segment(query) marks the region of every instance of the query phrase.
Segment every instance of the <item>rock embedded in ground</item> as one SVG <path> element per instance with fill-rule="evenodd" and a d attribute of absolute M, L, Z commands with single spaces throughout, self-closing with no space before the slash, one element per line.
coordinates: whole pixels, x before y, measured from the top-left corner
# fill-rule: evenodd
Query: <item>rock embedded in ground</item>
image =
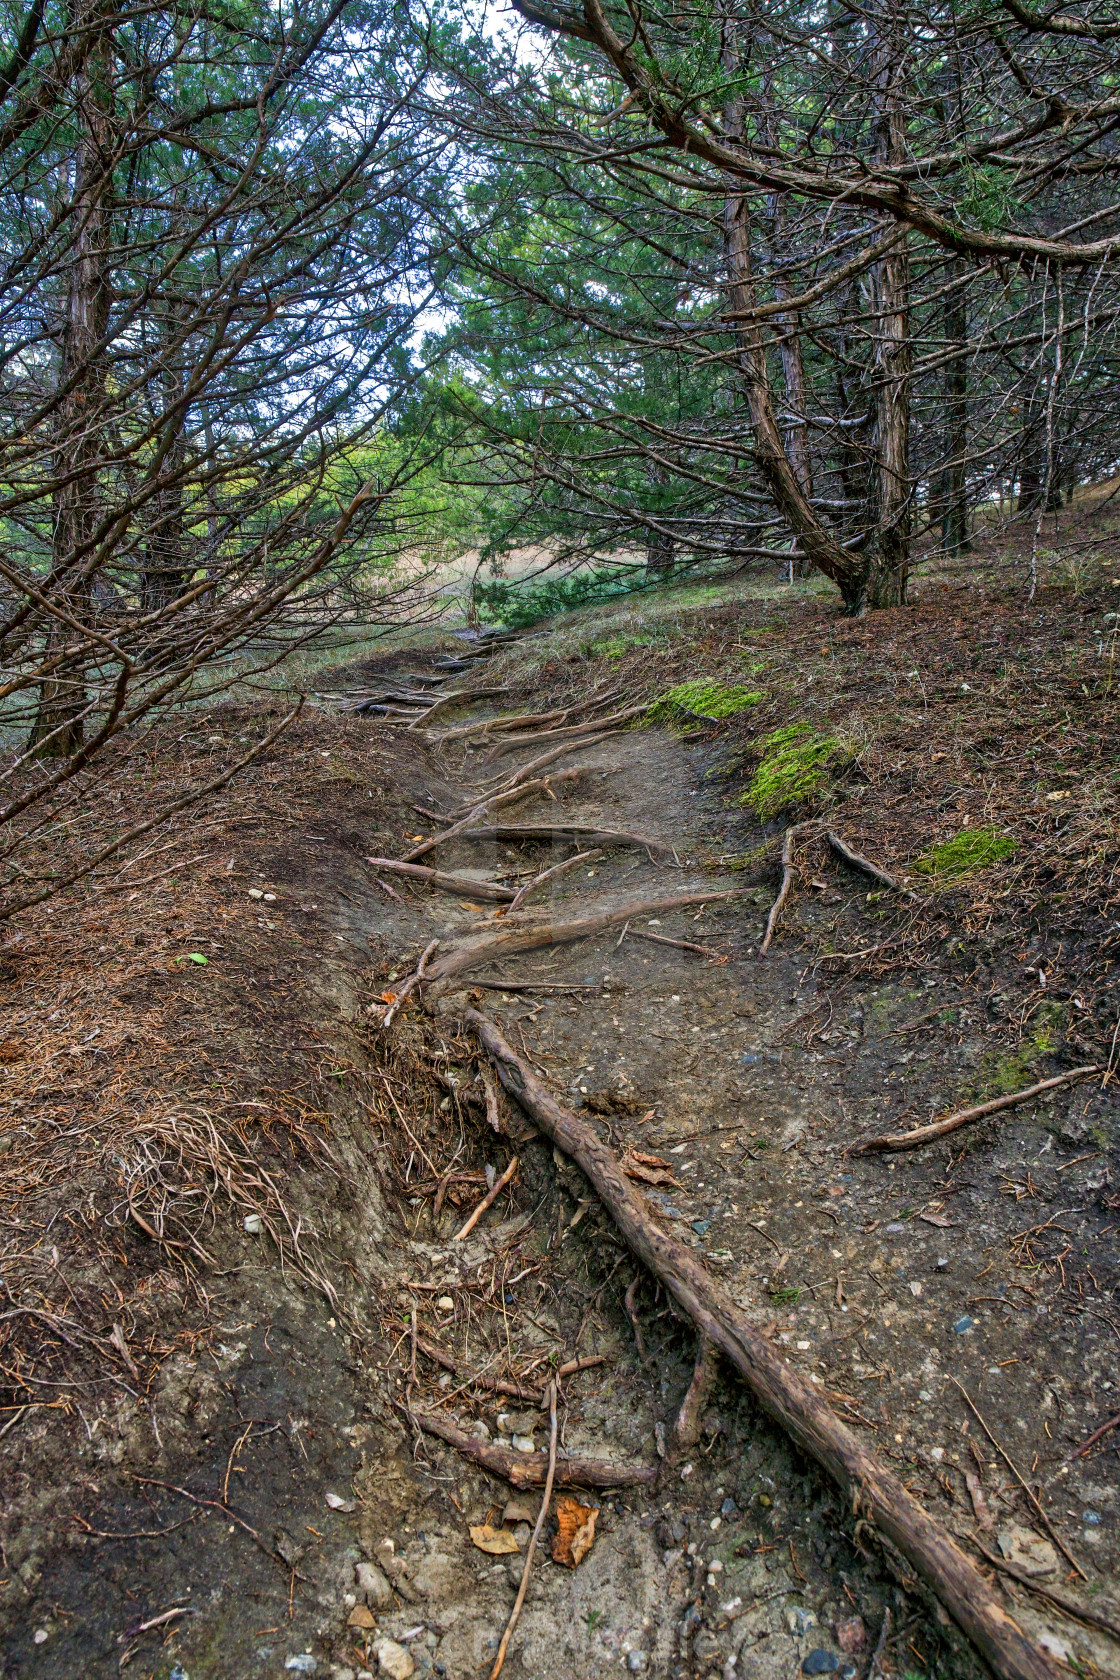
<path fill-rule="evenodd" d="M 387 1677 L 387 1680 L 410 1680 L 416 1671 L 416 1665 L 410 1653 L 402 1646 L 390 1639 L 384 1639 L 376 1646 L 376 1654 L 379 1674 Z"/>
<path fill-rule="evenodd" d="M 364 1561 L 355 1566 L 356 1583 L 369 1604 L 378 1609 L 387 1609 L 393 1604 L 393 1592 L 389 1581 L 381 1569 L 374 1564 Z"/>

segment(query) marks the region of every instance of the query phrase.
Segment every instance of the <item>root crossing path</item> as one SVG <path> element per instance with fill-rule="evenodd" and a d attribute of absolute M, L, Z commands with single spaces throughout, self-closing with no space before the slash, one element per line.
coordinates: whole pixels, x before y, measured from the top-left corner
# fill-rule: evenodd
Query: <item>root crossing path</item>
<path fill-rule="evenodd" d="M 827 1028 L 832 1010 L 790 934 L 758 960 L 774 888 L 728 866 L 743 844 L 712 791 L 710 746 L 632 724 L 642 713 L 609 691 L 530 716 L 501 711 L 503 682 L 473 684 L 453 670 L 446 688 L 425 688 L 431 724 L 412 714 L 398 726 L 428 738 L 419 830 L 399 859 L 368 858 L 387 900 L 376 932 L 385 953 L 401 953 L 382 1006 L 386 1032 L 424 996 L 451 1021 L 464 1012 L 447 994 L 468 989 L 565 1106 L 587 1115 L 654 1212 L 792 1367 L 801 1396 L 814 1393 L 908 1491 L 913 1515 L 944 1526 L 944 1447 L 921 1439 L 960 1430 L 960 1396 L 948 1380 L 949 1322 L 969 1286 L 940 1263 L 942 1295 L 932 1313 L 917 1279 L 890 1278 L 879 1235 L 886 1170 L 842 1159 L 856 1103 L 873 1113 L 896 1052 L 882 1036 L 861 1030 L 851 1065 L 791 1033 L 807 1017 Z M 611 1346 L 610 1377 L 572 1379 L 565 1393 L 567 1453 L 661 1467 L 656 1488 L 635 1471 L 617 1477 L 643 1486 L 617 1505 L 614 1540 L 600 1543 L 572 1577 L 548 1570 L 524 1609 L 510 1656 L 527 1673 L 594 1674 L 612 1656 L 639 1673 L 786 1676 L 795 1671 L 863 1675 L 876 1631 L 896 1641 L 959 1675 L 983 1671 L 957 1630 L 931 1614 L 902 1551 L 869 1554 L 840 1493 L 746 1397 L 729 1370 L 712 1386 L 710 1346 L 669 1310 L 669 1298 L 619 1241 L 581 1175 L 557 1152 L 548 1193 L 530 1210 L 543 1278 L 503 1298 L 539 1323 L 548 1287 L 577 1308 L 576 1356 Z M 1054 1673 L 1049 1622 L 982 1572 L 956 1524 L 957 1551 L 944 1528 L 957 1617 L 998 1673 L 1035 1680 Z M 534 1150 L 516 1106 L 501 1103 L 484 1059 L 476 1074 L 490 1124 L 519 1143 L 494 1137 L 487 1182 Z M 436 1254 L 461 1215 L 441 1208 L 442 1188 L 415 1226 Z M 611 1582 L 610 1619 L 588 1605 L 586 1630 L 571 1634 L 570 1611 Z M 923 1406 L 925 1431 L 899 1431 L 891 1412 Z M 881 988 L 880 1025 L 912 995 Z M 490 1209 L 486 1222 L 507 1221 L 525 1197 Z"/>

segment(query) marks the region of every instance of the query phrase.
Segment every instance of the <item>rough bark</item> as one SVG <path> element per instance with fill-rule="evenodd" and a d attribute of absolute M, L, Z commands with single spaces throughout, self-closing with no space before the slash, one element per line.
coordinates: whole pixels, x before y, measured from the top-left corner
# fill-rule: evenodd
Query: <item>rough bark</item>
<path fill-rule="evenodd" d="M 968 447 L 967 302 L 963 284 L 965 272 L 961 259 L 953 259 L 949 273 L 955 287 L 946 296 L 944 307 L 945 337 L 955 353 L 946 366 L 944 378 L 945 425 L 944 442 L 945 464 L 941 473 L 939 518 L 941 547 L 946 554 L 955 557 L 971 550 L 966 489 L 966 456 Z"/>
<path fill-rule="evenodd" d="M 97 352 L 108 324 L 110 301 L 109 266 L 112 145 L 112 95 L 111 10 L 99 0 L 81 7 L 73 21 L 86 50 L 75 76 L 74 91 L 79 134 L 74 163 L 74 236 L 63 320 L 59 380 L 62 395 L 58 410 L 55 466 L 58 482 L 53 508 L 52 563 L 56 582 L 53 594 L 67 614 L 85 623 L 90 618 L 93 598 L 91 557 L 100 519 L 97 477 L 101 445 L 97 427 L 104 386 L 104 370 Z M 81 749 L 84 734 L 85 682 L 82 668 L 64 665 L 58 674 L 43 680 L 29 746 L 42 757 L 70 756 Z M 46 626 L 46 658 L 59 655 L 73 638 L 72 627 L 52 616 Z"/>
<path fill-rule="evenodd" d="M 867 598 L 869 606 L 880 609 L 905 603 L 910 565 L 911 513 L 912 503 L 909 450 L 911 371 L 912 357 L 909 327 L 910 261 L 905 240 L 871 268 L 869 286 L 872 317 L 875 420 L 873 437 L 875 537 L 871 546 Z M 905 156 L 902 87 L 904 65 L 887 23 L 876 24 L 874 105 L 876 124 L 876 153 L 885 166 L 894 166 Z"/>
<path fill-rule="evenodd" d="M 849 611 L 859 613 L 865 602 L 867 570 L 863 557 L 844 548 L 822 523 L 812 507 L 789 458 L 775 413 L 762 326 L 748 320 L 739 325 L 739 364 L 754 436 L 756 464 L 779 510 L 794 535 L 805 558 L 838 586 Z M 755 307 L 755 289 L 750 251 L 750 223 L 745 199 L 728 199 L 725 209 L 725 245 L 729 275 L 728 297 L 732 311 L 747 312 Z"/>

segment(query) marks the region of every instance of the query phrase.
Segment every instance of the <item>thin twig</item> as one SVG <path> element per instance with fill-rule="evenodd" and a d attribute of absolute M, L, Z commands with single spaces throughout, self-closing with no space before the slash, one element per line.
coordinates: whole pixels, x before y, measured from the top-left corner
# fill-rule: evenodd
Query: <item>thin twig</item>
<path fill-rule="evenodd" d="M 556 1468 L 557 1448 L 556 1384 L 550 1382 L 548 1390 L 550 1424 L 549 1465 L 539 1513 L 528 1546 L 520 1586 L 490 1674 L 490 1680 L 497 1680 L 501 1672 L 511 1636 L 516 1626 L 526 1594 L 535 1550 L 550 1505 Z"/>
<path fill-rule="evenodd" d="M 1079 1576 L 1085 1581 L 1088 1577 L 1051 1523 L 1039 1501 L 1018 1469 L 996 1437 L 963 1386 L 955 1378 L 949 1377 L 960 1392 L 993 1446 L 1003 1459 L 1023 1490 L 1040 1520 L 1056 1545 Z"/>
<path fill-rule="evenodd" d="M 1098 1611 L 1084 1607 L 1020 1571 L 1003 1559 L 987 1550 L 979 1541 L 974 1539 L 973 1543 L 990 1564 L 1009 1576 L 1025 1588 L 1037 1594 L 1056 1606 L 1066 1614 L 1110 1634 L 1113 1638 L 1120 1639 L 1120 1626 L 1106 1618 Z"/>

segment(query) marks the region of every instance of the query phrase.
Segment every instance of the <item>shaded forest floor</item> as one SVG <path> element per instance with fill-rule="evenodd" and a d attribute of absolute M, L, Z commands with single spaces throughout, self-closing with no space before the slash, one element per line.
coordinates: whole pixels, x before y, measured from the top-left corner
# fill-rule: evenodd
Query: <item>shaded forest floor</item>
<path fill-rule="evenodd" d="M 398 881 L 389 897 L 365 857 L 398 857 L 495 770 L 533 758 L 531 745 L 482 766 L 482 752 L 324 706 L 309 708 L 267 754 L 156 842 L 167 849 L 26 916 L 4 950 L 0 1196 L 4 1202 L 2 1668 L 4 1677 L 131 1674 L 167 1680 L 374 1673 L 386 1637 L 420 1675 L 486 1673 L 514 1594 L 521 1556 L 479 1552 L 468 1527 L 501 1520 L 511 1490 L 408 1425 L 408 1405 L 435 1404 L 498 1439 L 505 1410 L 471 1375 L 535 1385 L 559 1361 L 603 1357 L 563 1386 L 563 1440 L 570 1451 L 654 1468 L 693 1370 L 693 1336 L 622 1248 L 581 1177 L 506 1105 L 493 1132 L 473 1049 L 414 1006 L 383 1032 L 381 997 L 436 934 L 446 944 L 493 922 L 486 906 Z M 851 1143 L 1091 1062 L 1115 1070 L 1120 999 L 1119 579 L 1046 590 L 1030 605 L 990 587 L 928 588 L 914 607 L 850 623 L 818 597 L 667 598 L 578 615 L 495 655 L 485 680 L 508 692 L 440 722 L 551 708 L 611 689 L 632 704 L 699 680 L 748 690 L 752 702 L 720 722 L 678 708 L 562 759 L 585 774 L 557 796 L 565 821 L 639 831 L 677 848 L 679 870 L 629 847 L 558 878 L 551 905 L 564 912 L 690 889 L 746 886 L 741 898 L 502 964 L 502 977 L 583 992 L 486 991 L 484 1007 L 617 1149 L 661 1160 L 650 1202 L 950 1530 L 1118 1623 L 1120 1429 L 1074 1455 L 1118 1410 L 1118 1081 L 1098 1075 L 899 1157 L 847 1155 Z M 594 1547 L 575 1571 L 542 1559 L 506 1666 L 510 1676 L 866 1674 L 889 1607 L 881 1675 L 978 1673 L 965 1645 L 817 1471 L 721 1371 L 688 1458 L 665 1460 L 658 1485 L 603 1494 Z M 148 742 L 131 793 L 137 814 L 208 756 L 217 768 L 277 720 L 264 706 L 221 709 Z M 909 885 L 913 898 L 875 889 L 809 835 L 770 957 L 757 958 L 786 826 L 810 814 Z M 1010 1608 L 1074 1673 L 1114 1672 L 1117 1645 L 999 1575 Z M 762 816 L 749 801 L 775 730 L 821 745 L 801 801 Z M 573 849 L 497 841 L 441 846 L 440 868 L 521 883 Z M 417 652 L 340 667 L 327 681 L 356 693 L 419 661 Z M 466 1212 L 516 1152 L 518 1174 L 466 1243 L 451 1241 Z M 412 1354 L 411 1316 L 457 1371 Z M 559 805 L 540 799 L 510 820 L 556 822 Z M 982 1430 L 963 1388 L 1030 1492 Z M 637 936 L 703 944 L 714 958 Z"/>

